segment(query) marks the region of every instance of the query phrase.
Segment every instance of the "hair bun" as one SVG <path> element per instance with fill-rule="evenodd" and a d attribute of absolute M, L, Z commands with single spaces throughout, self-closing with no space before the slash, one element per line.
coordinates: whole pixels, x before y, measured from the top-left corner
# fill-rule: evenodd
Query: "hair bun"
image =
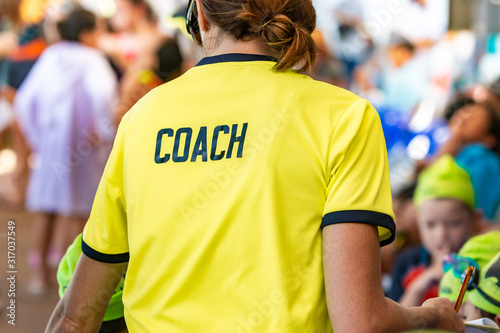
<path fill-rule="evenodd" d="M 311 35 L 316 25 L 316 14 L 312 0 L 199 0 L 200 1 L 208 20 L 216 25 L 222 30 L 238 40 L 248 41 L 254 39 L 259 40 L 266 44 L 278 61 L 274 69 L 283 70 L 294 68 L 304 73 L 312 67 L 316 54 L 316 48 L 315 43 Z"/>
<path fill-rule="evenodd" d="M 299 65 L 299 71 L 306 71 L 310 69 L 314 60 L 316 52 L 316 46 L 309 31 L 304 27 L 296 23 L 289 17 L 283 14 L 278 14 L 270 13 L 263 18 L 258 28 L 258 33 L 263 41 L 278 55 L 279 61 L 277 68 L 280 69 L 290 68 Z"/>
<path fill-rule="evenodd" d="M 260 22 L 259 27 L 259 28 L 266 25 L 267 23 L 273 19 L 276 15 L 275 13 L 271 12 L 264 16 Z"/>
<path fill-rule="evenodd" d="M 272 13 L 267 15 L 262 19 L 261 23 L 258 28 L 260 35 L 266 44 L 276 47 L 280 45 L 284 46 L 290 43 L 295 35 L 296 25 L 290 18 L 285 15 L 281 14 L 276 14 Z"/>

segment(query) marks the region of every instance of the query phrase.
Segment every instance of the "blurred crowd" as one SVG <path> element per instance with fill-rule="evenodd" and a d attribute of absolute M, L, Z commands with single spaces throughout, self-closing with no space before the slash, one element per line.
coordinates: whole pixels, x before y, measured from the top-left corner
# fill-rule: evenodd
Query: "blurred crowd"
<path fill-rule="evenodd" d="M 396 242 L 382 249 L 382 270 L 385 291 L 389 297 L 406 305 L 420 305 L 428 298 L 440 295 L 456 300 L 465 268 L 470 264 L 478 268 L 462 314 L 468 320 L 487 317 L 500 324 L 500 184 L 500 32 L 494 23 L 500 20 L 500 6 L 495 1 L 423 0 L 314 0 L 318 14 L 317 30 L 314 34 L 318 49 L 318 57 L 311 76 L 350 90 L 371 102 L 379 112 L 387 144 L 397 228 Z M 27 258 L 32 274 L 28 288 L 34 294 L 43 294 L 54 280 L 57 268 L 68 248 L 82 231 L 121 118 L 142 97 L 156 87 L 174 79 L 196 64 L 202 57 L 201 50 L 190 40 L 185 27 L 186 1 L 111 0 L 107 1 L 61 0 L 56 1 L 0 0 L 0 174 L 9 174 L 9 191 L 0 191 L 3 206 L 28 210 L 35 215 L 32 248 Z M 461 19 L 459 8 L 468 3 L 471 17 Z M 7 157 L 16 158 L 11 168 L 6 171 Z"/>

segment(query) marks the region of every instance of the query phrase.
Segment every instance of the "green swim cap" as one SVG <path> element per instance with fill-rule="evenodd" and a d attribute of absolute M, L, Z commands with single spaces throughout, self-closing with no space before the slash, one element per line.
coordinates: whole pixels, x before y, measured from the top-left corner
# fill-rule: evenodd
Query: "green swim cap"
<path fill-rule="evenodd" d="M 68 248 L 58 267 L 57 274 L 57 279 L 59 286 L 59 296 L 61 297 L 64 295 L 74 273 L 78 261 L 82 253 L 81 249 L 82 241 L 82 234 L 80 234 Z M 122 294 L 124 283 L 124 278 L 122 277 L 110 301 L 106 312 L 103 321 L 110 321 L 124 317 L 124 308 L 122 300 Z"/>
<path fill-rule="evenodd" d="M 451 155 L 445 155 L 440 158 L 419 175 L 417 185 L 414 196 L 415 207 L 419 208 L 424 201 L 432 199 L 454 199 L 462 202 L 472 209 L 474 209 L 474 193 L 469 174 L 457 164 Z"/>
<path fill-rule="evenodd" d="M 500 314 L 500 252 L 498 252 L 492 260 L 481 270 L 477 287 L 469 292 L 469 300 L 473 305 L 482 310 L 490 313 L 496 315 Z"/>
<path fill-rule="evenodd" d="M 492 231 L 485 234 L 476 236 L 468 240 L 462 247 L 458 253 L 458 259 L 462 258 L 467 259 L 476 263 L 479 269 L 483 268 L 496 254 L 500 252 L 500 232 L 496 231 Z M 464 272 L 457 272 L 453 269 L 448 269 L 442 278 L 439 287 L 439 296 L 448 298 L 452 302 L 456 301 L 461 288 L 462 283 L 461 276 Z M 464 296 L 464 301 L 467 297 L 468 293 Z"/>
<path fill-rule="evenodd" d="M 439 286 L 438 297 L 445 297 L 451 301 L 456 302 L 461 289 L 461 280 L 454 275 L 452 269 L 444 274 L 440 282 Z M 466 293 L 463 300 L 465 301 L 467 297 Z"/>

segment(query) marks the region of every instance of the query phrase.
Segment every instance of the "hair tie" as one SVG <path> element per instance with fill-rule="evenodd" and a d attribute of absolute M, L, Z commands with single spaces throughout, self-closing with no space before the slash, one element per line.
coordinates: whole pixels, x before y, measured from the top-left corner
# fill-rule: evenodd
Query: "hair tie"
<path fill-rule="evenodd" d="M 265 25 L 272 19 L 277 15 L 273 12 L 269 12 L 271 13 L 266 14 L 262 20 L 260 22 L 259 27 L 261 27 Z"/>

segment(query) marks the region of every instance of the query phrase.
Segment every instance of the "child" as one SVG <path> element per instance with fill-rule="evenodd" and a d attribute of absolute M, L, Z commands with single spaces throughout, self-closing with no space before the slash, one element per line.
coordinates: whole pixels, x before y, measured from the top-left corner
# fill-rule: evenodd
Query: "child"
<path fill-rule="evenodd" d="M 500 252 L 500 232 L 496 231 L 476 236 L 467 241 L 457 254 L 448 256 L 444 261 L 443 266 L 445 273 L 439 285 L 439 296 L 448 298 L 451 302 L 456 302 L 462 285 L 462 280 L 465 274 L 467 267 L 472 265 L 478 270 L 484 268 L 493 257 Z M 463 303 L 459 313 L 465 319 L 464 309 L 468 307 Z M 464 303 L 467 299 L 469 292 L 464 296 Z"/>
<path fill-rule="evenodd" d="M 407 306 L 420 306 L 427 298 L 437 297 L 438 284 L 443 274 L 442 261 L 445 256 L 452 252 L 456 253 L 471 235 L 473 229 L 482 216 L 474 211 L 474 194 L 469 175 L 457 165 L 451 156 L 443 156 L 427 169 L 422 172 L 418 179 L 417 186 L 414 197 L 414 201 L 418 211 L 418 224 L 420 236 L 423 246 L 408 250 L 400 255 L 397 259 L 393 275 L 394 281 L 389 297 Z"/>
<path fill-rule="evenodd" d="M 76 10 L 58 24 L 59 32 L 62 41 L 54 44 L 45 51 L 21 87 L 15 101 L 15 106 L 20 126 L 28 144 L 37 157 L 37 162 L 32 169 L 27 192 L 26 205 L 28 210 L 37 214 L 34 226 L 34 244 L 28 259 L 33 272 L 29 286 L 29 291 L 35 294 L 44 293 L 48 284 L 50 267 L 56 267 L 65 251 L 76 235 L 81 232 L 89 214 L 97 187 L 109 153 L 114 135 L 111 113 L 116 98 L 117 86 L 116 78 L 104 56 L 96 49 L 98 34 L 96 18 L 92 13 L 82 10 Z"/>
<path fill-rule="evenodd" d="M 495 256 L 484 268 L 480 269 L 479 275 L 476 274 L 476 279 L 474 279 L 470 285 L 471 290 L 468 298 L 463 306 L 464 319 L 466 322 L 482 318 L 488 318 L 495 321 L 498 326 L 500 326 L 500 251 Z"/>
<path fill-rule="evenodd" d="M 124 278 L 122 278 L 118 284 L 110 301 L 101 327 L 99 333 L 124 333 L 128 332 L 124 318 L 124 308 L 122 300 L 122 295 L 124 284 Z M 80 234 L 75 239 L 68 249 L 59 266 L 57 272 L 57 279 L 59 286 L 59 297 L 63 296 L 70 282 L 79 259 L 82 253 L 81 247 L 82 245 L 82 235 Z"/>
<path fill-rule="evenodd" d="M 469 102 L 454 112 L 450 120 L 451 138 L 443 146 L 439 154 L 450 154 L 456 157 L 456 162 L 469 173 L 474 190 L 476 208 L 481 209 L 487 219 L 494 220 L 500 203 L 500 111 L 493 103 L 483 103 Z"/>

